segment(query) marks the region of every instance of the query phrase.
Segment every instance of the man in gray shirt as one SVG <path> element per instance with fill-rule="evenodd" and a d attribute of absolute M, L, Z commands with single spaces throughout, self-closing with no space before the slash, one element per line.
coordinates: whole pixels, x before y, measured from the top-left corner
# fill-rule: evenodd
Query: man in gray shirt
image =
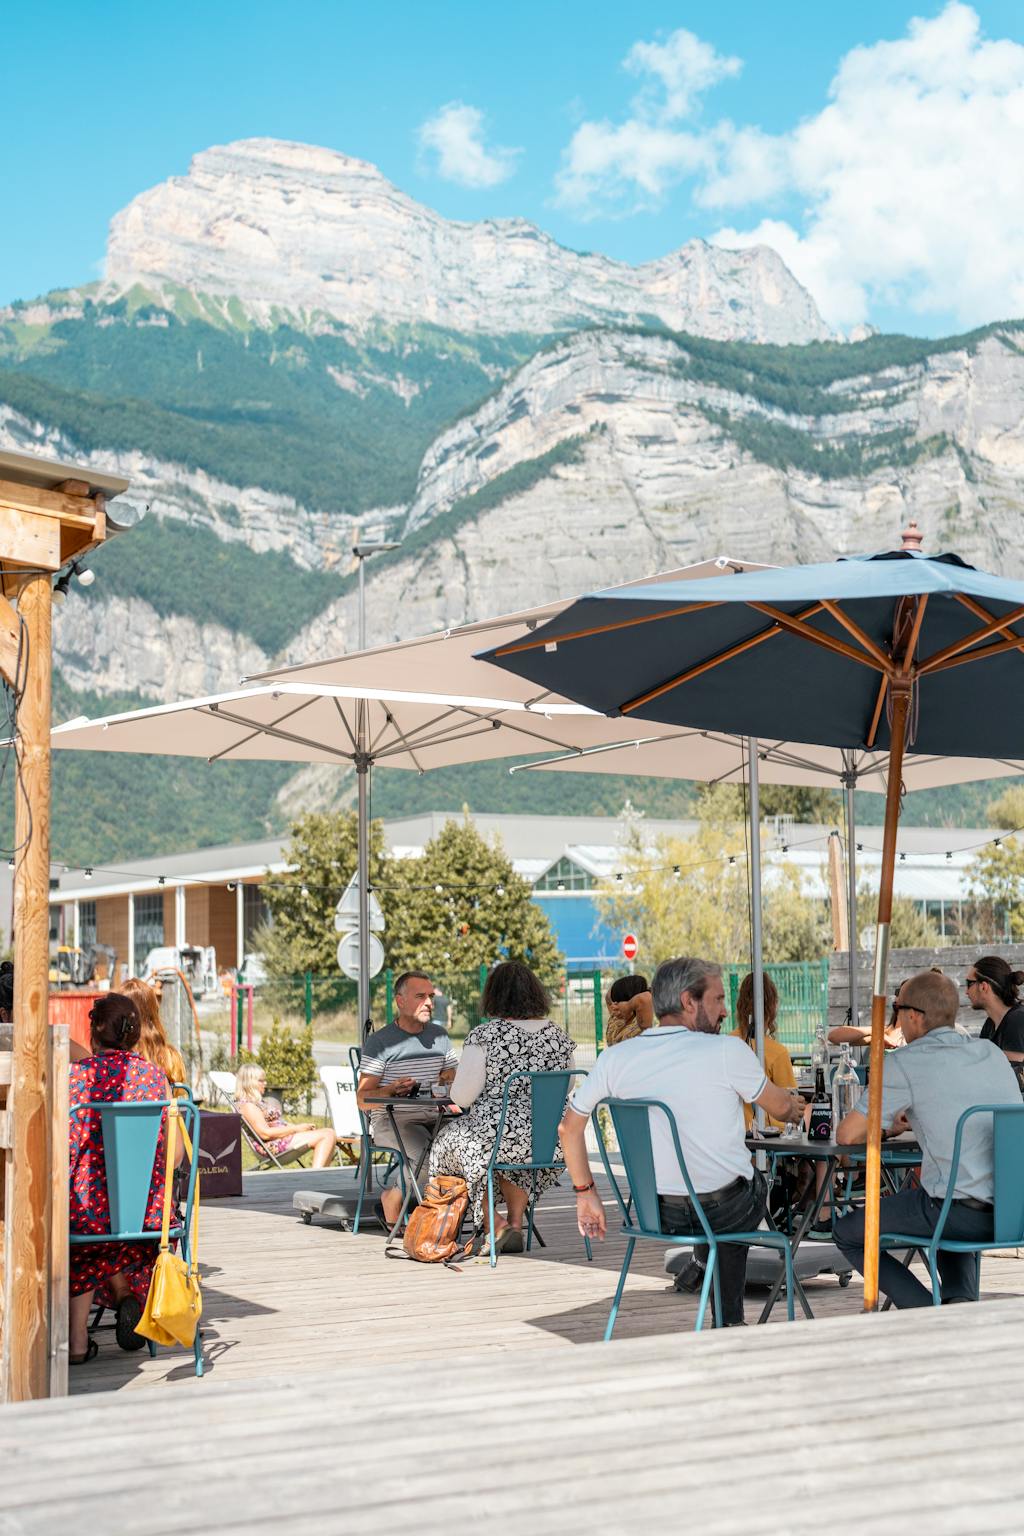
<path fill-rule="evenodd" d="M 369 1035 L 362 1049 L 357 1094 L 357 1105 L 371 1116 L 371 1131 L 375 1146 L 399 1149 L 395 1127 L 386 1109 L 365 1103 L 367 1098 L 385 1097 L 411 1101 L 394 1111 L 404 1149 L 415 1165 L 421 1159 L 437 1123 L 436 1114 L 415 1104 L 417 1096 L 429 1103 L 433 1084 L 452 1082 L 458 1062 L 447 1032 L 432 1019 L 435 987 L 426 972 L 413 971 L 400 974 L 395 986 L 396 1015 L 393 1023 Z M 390 1226 L 397 1219 L 402 1203 L 398 1172 L 394 1169 L 380 1197 L 383 1213 Z"/>
<path fill-rule="evenodd" d="M 975 1104 L 1020 1105 L 1020 1089 L 1005 1055 L 989 1041 L 962 1035 L 953 1028 L 960 1000 L 952 979 L 931 971 L 912 977 L 900 987 L 895 1009 L 907 1044 L 885 1058 L 882 1097 L 882 1131 L 913 1130 L 922 1150 L 920 1185 L 881 1199 L 881 1231 L 930 1236 L 934 1231 L 949 1183 L 956 1126 L 962 1112 Z M 952 1240 L 983 1242 L 993 1234 L 993 1137 L 991 1116 L 979 1115 L 966 1122 L 953 1198 L 943 1234 Z M 980 1268 L 978 1254 L 941 1253 L 938 1262 L 943 1302 L 977 1300 Z M 891 1253 L 880 1254 L 879 1285 L 899 1309 L 932 1305 L 931 1292 Z M 861 1273 L 864 1266 L 864 1213 L 859 1209 L 835 1222 L 837 1246 Z M 867 1092 L 837 1127 L 838 1143 L 861 1143 L 867 1138 Z"/>

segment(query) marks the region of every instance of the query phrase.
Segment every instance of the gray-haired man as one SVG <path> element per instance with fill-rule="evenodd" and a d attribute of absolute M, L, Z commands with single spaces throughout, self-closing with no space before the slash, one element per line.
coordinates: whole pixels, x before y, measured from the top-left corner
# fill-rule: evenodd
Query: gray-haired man
<path fill-rule="evenodd" d="M 804 1114 L 802 1100 L 770 1082 L 749 1047 L 737 1037 L 718 1034 L 726 1012 L 720 967 L 702 959 L 682 957 L 661 964 L 652 984 L 653 1006 L 661 1027 L 606 1049 L 585 1081 L 575 1090 L 560 1127 L 564 1156 L 577 1196 L 577 1213 L 581 1234 L 603 1238 L 606 1228 L 604 1208 L 593 1181 L 584 1141 L 587 1118 L 604 1098 L 658 1099 L 672 1110 L 688 1172 L 713 1232 L 755 1230 L 764 1215 L 767 1194 L 764 1178 L 754 1171 L 745 1141 L 744 1103 L 757 1103 L 778 1120 L 798 1123 Z M 649 1119 L 662 1226 L 667 1233 L 689 1234 L 702 1231 L 682 1177 L 667 1120 L 652 1110 Z M 721 1245 L 719 1263 L 724 1327 L 742 1325 L 747 1249 L 733 1245 Z"/>

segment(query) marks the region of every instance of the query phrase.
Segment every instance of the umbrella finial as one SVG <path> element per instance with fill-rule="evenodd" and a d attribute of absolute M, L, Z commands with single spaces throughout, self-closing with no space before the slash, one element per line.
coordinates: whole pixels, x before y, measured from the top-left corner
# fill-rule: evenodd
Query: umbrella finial
<path fill-rule="evenodd" d="M 920 552 L 924 536 L 920 533 L 916 519 L 912 518 L 901 534 L 903 550 L 916 553 Z"/>

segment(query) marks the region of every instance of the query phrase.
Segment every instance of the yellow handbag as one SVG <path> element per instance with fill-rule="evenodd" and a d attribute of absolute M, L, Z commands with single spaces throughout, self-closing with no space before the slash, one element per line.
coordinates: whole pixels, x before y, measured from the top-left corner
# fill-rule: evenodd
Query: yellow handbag
<path fill-rule="evenodd" d="M 155 1263 L 145 1309 L 135 1331 L 159 1345 L 181 1344 L 186 1347 L 193 1346 L 202 1310 L 202 1301 L 198 1271 L 197 1242 L 199 1191 L 198 1174 L 196 1180 L 188 1264 L 180 1257 L 170 1252 L 169 1234 L 176 1132 L 179 1128 L 189 1159 L 193 1156 L 192 1145 L 180 1116 L 177 1103 L 172 1101 L 168 1109 L 166 1174 L 160 1247 Z"/>

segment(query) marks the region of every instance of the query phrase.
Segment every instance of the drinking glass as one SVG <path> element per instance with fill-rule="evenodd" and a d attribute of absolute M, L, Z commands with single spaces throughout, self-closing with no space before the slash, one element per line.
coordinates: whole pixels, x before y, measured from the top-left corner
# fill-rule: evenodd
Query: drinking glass
<path fill-rule="evenodd" d="M 437 1100 L 446 1101 L 450 1095 L 450 1084 L 435 1083 L 431 1085 L 431 1097 Z"/>

